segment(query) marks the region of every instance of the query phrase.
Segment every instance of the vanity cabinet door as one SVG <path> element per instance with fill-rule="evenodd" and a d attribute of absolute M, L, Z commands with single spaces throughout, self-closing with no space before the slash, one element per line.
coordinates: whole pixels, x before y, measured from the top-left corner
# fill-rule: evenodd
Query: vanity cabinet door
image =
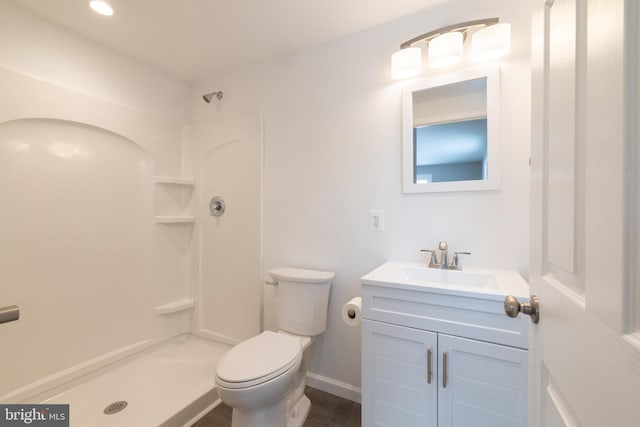
<path fill-rule="evenodd" d="M 528 351 L 520 349 L 442 334 L 438 334 L 439 363 L 438 376 L 439 391 L 438 400 L 438 426 L 443 427 L 456 426 L 527 427 L 527 371 Z"/>
<path fill-rule="evenodd" d="M 362 323 L 362 412 L 363 416 L 362 425 L 369 427 L 380 426 L 403 427 L 437 427 L 437 353 L 437 337 L 436 333 L 364 319 Z M 432 364 L 430 370 L 428 364 L 430 358 Z M 427 378 L 431 369 L 431 378 Z"/>

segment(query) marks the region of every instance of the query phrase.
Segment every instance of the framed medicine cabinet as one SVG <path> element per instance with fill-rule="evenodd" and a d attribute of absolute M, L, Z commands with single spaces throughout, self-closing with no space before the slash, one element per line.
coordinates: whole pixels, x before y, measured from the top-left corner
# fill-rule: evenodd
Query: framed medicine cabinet
<path fill-rule="evenodd" d="M 495 190 L 499 188 L 500 180 L 500 109 L 499 68 L 493 67 L 472 70 L 428 80 L 420 80 L 405 88 L 402 95 L 402 175 L 403 193 L 420 193 Z"/>

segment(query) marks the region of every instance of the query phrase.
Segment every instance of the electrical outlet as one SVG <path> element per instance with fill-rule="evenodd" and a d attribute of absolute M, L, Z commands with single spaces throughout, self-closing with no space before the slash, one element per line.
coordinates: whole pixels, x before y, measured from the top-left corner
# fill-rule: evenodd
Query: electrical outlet
<path fill-rule="evenodd" d="M 384 232 L 384 211 L 380 210 L 369 210 L 369 231 L 374 232 Z"/>

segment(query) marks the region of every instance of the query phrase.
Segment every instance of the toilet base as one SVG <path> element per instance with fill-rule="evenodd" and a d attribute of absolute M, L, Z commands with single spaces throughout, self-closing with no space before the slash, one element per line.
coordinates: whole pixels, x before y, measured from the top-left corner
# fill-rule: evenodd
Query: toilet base
<path fill-rule="evenodd" d="M 311 403 L 309 398 L 305 395 L 303 395 L 288 416 L 287 423 L 287 427 L 302 427 L 307 418 L 310 411 Z"/>
<path fill-rule="evenodd" d="M 287 426 L 287 418 L 285 400 L 286 402 L 286 394 L 266 405 L 260 407 L 247 409 L 241 409 L 234 406 L 232 413 L 232 427 L 283 427 Z"/>
<path fill-rule="evenodd" d="M 285 401 L 284 397 L 274 404 L 261 408 L 255 408 L 248 412 L 243 411 L 236 408 L 233 409 L 232 420 L 232 427 L 302 427 L 307 418 L 310 411 L 311 404 L 310 399 L 305 395 L 303 395 L 289 413 L 285 413 Z M 286 415 L 286 425 L 284 419 Z"/>

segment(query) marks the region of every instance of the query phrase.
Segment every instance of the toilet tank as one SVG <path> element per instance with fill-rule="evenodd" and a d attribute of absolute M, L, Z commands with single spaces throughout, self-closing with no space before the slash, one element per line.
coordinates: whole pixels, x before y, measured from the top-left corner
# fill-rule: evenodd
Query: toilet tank
<path fill-rule="evenodd" d="M 285 267 L 272 269 L 269 273 L 278 283 L 277 290 L 279 299 L 277 308 L 279 329 L 296 335 L 311 336 L 322 334 L 326 330 L 328 304 L 331 282 L 336 273 Z"/>

